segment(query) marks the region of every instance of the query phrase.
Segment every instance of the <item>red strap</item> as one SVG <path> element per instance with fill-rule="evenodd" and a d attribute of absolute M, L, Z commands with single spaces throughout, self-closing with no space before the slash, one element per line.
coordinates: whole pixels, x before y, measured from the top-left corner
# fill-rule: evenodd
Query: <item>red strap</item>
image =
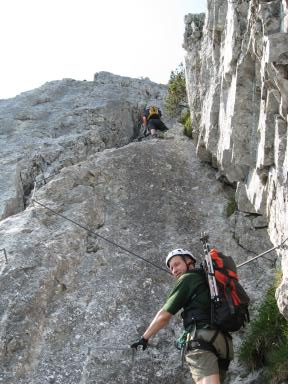
<path fill-rule="evenodd" d="M 216 266 L 216 268 L 221 269 L 222 269 L 222 273 L 224 273 L 228 276 L 237 280 L 238 280 L 238 276 L 237 273 L 229 269 L 225 268 L 224 267 L 224 262 L 222 258 L 219 255 L 218 251 L 214 248 L 213 247 L 210 251 L 210 254 L 213 261 Z"/>
<path fill-rule="evenodd" d="M 219 271 L 215 271 L 215 277 L 217 282 L 223 286 L 223 291 L 226 292 L 226 288 L 229 283 L 230 292 L 232 300 L 235 305 L 239 305 L 241 302 L 236 290 L 235 282 L 234 280 L 229 278 L 226 274 L 224 274 Z"/>
<path fill-rule="evenodd" d="M 214 248 L 213 247 L 210 251 L 210 254 L 213 260 L 216 264 L 218 268 L 223 268 L 224 266 L 223 260 L 222 259 L 219 255 L 217 250 Z"/>

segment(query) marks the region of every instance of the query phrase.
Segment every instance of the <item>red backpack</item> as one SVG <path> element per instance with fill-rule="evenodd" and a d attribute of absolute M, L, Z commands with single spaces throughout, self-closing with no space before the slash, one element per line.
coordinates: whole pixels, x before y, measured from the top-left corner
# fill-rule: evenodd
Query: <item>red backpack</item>
<path fill-rule="evenodd" d="M 214 248 L 210 250 L 210 253 L 214 270 L 214 274 L 218 290 L 218 297 L 211 298 L 211 324 L 215 325 L 225 332 L 231 332 L 238 331 L 240 328 L 245 326 L 245 323 L 250 321 L 248 308 L 250 300 L 244 289 L 239 282 L 237 272 L 236 265 L 232 257 L 226 256 Z"/>

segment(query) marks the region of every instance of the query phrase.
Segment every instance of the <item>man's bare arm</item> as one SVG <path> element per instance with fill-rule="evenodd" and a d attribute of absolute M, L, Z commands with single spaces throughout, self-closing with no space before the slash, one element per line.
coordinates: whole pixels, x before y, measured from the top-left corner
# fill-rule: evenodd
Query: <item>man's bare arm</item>
<path fill-rule="evenodd" d="M 166 311 L 162 310 L 160 310 L 156 315 L 146 330 L 143 335 L 143 337 L 147 340 L 153 336 L 161 329 L 165 327 L 169 322 L 173 315 L 170 313 Z"/>

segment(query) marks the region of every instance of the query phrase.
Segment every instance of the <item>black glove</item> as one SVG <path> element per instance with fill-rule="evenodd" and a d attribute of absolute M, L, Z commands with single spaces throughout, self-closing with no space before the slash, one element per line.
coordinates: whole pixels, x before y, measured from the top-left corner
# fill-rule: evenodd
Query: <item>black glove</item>
<path fill-rule="evenodd" d="M 142 349 L 145 350 L 147 348 L 148 344 L 148 340 L 146 339 L 142 336 L 138 341 L 133 343 L 133 344 L 129 347 L 134 348 L 137 350 L 138 346 L 142 346 Z"/>

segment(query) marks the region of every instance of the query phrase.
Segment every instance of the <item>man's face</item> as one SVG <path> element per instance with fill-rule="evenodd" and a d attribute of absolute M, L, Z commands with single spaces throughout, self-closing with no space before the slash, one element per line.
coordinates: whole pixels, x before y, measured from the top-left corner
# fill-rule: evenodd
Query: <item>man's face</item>
<path fill-rule="evenodd" d="M 175 256 L 170 260 L 169 267 L 169 268 L 172 274 L 175 278 L 178 278 L 183 274 L 187 272 L 187 265 L 182 256 Z"/>

